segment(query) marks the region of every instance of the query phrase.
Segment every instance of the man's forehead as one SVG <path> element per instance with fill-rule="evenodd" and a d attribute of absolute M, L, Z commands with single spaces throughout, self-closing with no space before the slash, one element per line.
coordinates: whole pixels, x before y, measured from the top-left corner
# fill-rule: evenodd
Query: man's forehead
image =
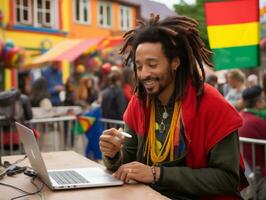
<path fill-rule="evenodd" d="M 155 62 L 159 60 L 159 57 L 155 56 L 151 56 L 147 55 L 148 56 L 140 57 L 142 58 L 136 57 L 135 60 L 136 62 L 140 62 L 141 60 L 145 60 L 145 62 Z"/>
<path fill-rule="evenodd" d="M 160 43 L 141 43 L 143 44 L 139 44 L 136 50 L 136 57 L 141 57 L 145 56 L 146 59 L 153 60 L 158 59 L 158 55 L 159 57 L 162 53 L 163 55 L 162 47 L 161 49 Z"/>
<path fill-rule="evenodd" d="M 162 43 L 160 42 L 141 42 L 143 43 L 139 43 L 137 46 L 137 49 L 142 47 L 145 46 L 147 48 L 152 48 L 153 49 L 155 45 L 157 49 L 158 47 L 159 49 L 162 48 Z"/>

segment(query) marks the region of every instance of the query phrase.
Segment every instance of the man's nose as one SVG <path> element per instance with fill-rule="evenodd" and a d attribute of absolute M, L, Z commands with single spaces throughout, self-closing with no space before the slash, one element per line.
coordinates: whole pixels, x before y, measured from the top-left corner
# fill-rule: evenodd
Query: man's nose
<path fill-rule="evenodd" d="M 148 67 L 144 65 L 142 68 L 142 69 L 139 74 L 141 78 L 141 79 L 145 79 L 146 77 L 150 76 L 151 73 Z"/>

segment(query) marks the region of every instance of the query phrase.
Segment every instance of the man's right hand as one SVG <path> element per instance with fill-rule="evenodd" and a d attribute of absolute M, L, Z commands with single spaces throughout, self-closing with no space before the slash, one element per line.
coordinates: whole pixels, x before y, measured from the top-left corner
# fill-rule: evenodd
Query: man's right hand
<path fill-rule="evenodd" d="M 122 143 L 124 140 L 124 136 L 118 131 L 122 131 L 123 130 L 118 130 L 114 128 L 110 128 L 112 129 L 105 130 L 101 136 L 100 135 L 100 139 L 99 146 L 100 144 L 100 149 L 104 156 L 106 156 L 110 158 L 114 158 L 115 155 L 119 152 L 122 147 Z"/>

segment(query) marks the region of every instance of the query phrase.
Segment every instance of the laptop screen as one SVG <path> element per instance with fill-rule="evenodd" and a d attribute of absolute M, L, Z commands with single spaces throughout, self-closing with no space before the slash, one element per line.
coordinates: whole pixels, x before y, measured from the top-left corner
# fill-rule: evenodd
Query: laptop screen
<path fill-rule="evenodd" d="M 19 135 L 24 147 L 24 149 L 27 155 L 31 165 L 33 169 L 45 182 L 49 184 L 50 182 L 45 164 L 43 159 L 33 132 L 32 130 L 25 126 L 16 122 L 16 125 Z"/>

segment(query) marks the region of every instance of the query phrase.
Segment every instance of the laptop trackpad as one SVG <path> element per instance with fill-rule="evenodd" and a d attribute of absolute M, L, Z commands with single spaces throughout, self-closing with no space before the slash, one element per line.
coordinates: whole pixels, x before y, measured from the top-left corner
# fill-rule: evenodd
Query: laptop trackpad
<path fill-rule="evenodd" d="M 117 182 L 121 182 L 120 181 L 114 178 L 108 173 L 103 169 L 99 167 L 92 167 L 90 168 L 81 168 L 75 169 L 61 170 L 57 170 L 49 171 L 49 176 L 59 185 L 69 185 L 76 184 L 74 185 L 85 184 L 90 184 L 94 185 L 96 184 L 107 183 L 108 186 L 111 183 Z"/>

